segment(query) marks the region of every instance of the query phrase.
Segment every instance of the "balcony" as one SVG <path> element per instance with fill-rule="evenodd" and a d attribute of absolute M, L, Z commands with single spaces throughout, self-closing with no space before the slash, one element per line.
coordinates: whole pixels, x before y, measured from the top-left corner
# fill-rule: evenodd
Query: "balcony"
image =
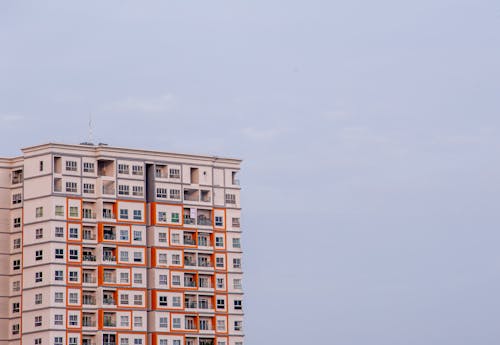
<path fill-rule="evenodd" d="M 201 215 L 199 216 L 198 217 L 198 225 L 204 225 L 208 226 L 212 225 L 211 219 L 206 217 L 207 216 Z"/>
<path fill-rule="evenodd" d="M 82 326 L 85 327 L 96 327 L 96 315 L 94 314 L 88 314 L 84 313 L 82 319 Z"/>
<path fill-rule="evenodd" d="M 95 271 L 91 270 L 88 271 L 84 270 L 83 273 L 83 277 L 82 282 L 85 284 L 95 284 L 96 282 L 96 276 Z"/>
<path fill-rule="evenodd" d="M 22 182 L 23 180 L 23 171 L 24 170 L 20 169 L 12 172 L 12 184 L 18 184 Z"/>
<path fill-rule="evenodd" d="M 196 223 L 196 219 L 192 218 L 191 219 L 188 215 L 184 215 L 184 224 L 191 225 L 195 225 Z"/>
<path fill-rule="evenodd" d="M 114 177 L 115 175 L 115 169 L 114 165 L 115 165 L 113 160 L 109 160 L 101 159 L 102 160 L 98 160 L 98 176 L 101 177 L 101 176 Z"/>
<path fill-rule="evenodd" d="M 116 262 L 116 256 L 112 255 L 113 254 L 104 253 L 103 256 L 103 261 L 110 262 Z"/>
<path fill-rule="evenodd" d="M 86 220 L 95 220 L 96 218 L 96 213 L 92 210 L 87 208 L 83 208 L 83 219 Z"/>
<path fill-rule="evenodd" d="M 96 260 L 96 256 L 91 254 L 87 254 L 86 256 L 85 253 L 82 257 L 83 261 L 91 262 L 95 262 Z"/>
<path fill-rule="evenodd" d="M 96 232 L 95 228 L 91 227 L 85 227 L 84 225 L 83 230 L 83 240 L 91 241 L 95 241 L 96 239 Z"/>
<path fill-rule="evenodd" d="M 103 208 L 103 211 L 102 218 L 108 220 L 114 220 L 116 219 L 116 215 L 112 212 L 112 209 L 107 208 Z"/>
<path fill-rule="evenodd" d="M 116 301 L 115 299 L 111 297 L 106 297 L 108 298 L 103 298 L 103 304 L 106 305 L 114 305 L 114 306 L 116 305 Z"/>
<path fill-rule="evenodd" d="M 184 265 L 187 266 L 196 266 L 196 263 L 195 256 L 192 255 L 188 256 L 185 255 L 184 258 Z"/>
<path fill-rule="evenodd" d="M 186 300 L 185 303 L 185 308 L 188 309 L 195 309 L 197 308 L 197 304 L 195 300 Z"/>
<path fill-rule="evenodd" d="M 83 297 L 82 301 L 83 305 L 96 305 L 96 299 L 94 295 L 93 294 L 87 295 L 89 294 L 84 294 Z"/>

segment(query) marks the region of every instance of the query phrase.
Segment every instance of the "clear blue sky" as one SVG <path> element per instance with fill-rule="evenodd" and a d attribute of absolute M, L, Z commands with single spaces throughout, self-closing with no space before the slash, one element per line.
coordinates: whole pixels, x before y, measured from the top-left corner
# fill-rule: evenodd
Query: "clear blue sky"
<path fill-rule="evenodd" d="M 231 156 L 245 158 L 241 179 L 243 187 L 246 310 L 246 345 L 306 344 L 377 345 L 494 345 L 500 344 L 500 2 L 483 0 L 359 1 L 192 0 L 106 1 L 0 1 L 0 156 L 18 155 L 20 147 L 51 141 L 77 143 L 87 138 L 88 113 L 93 113 L 96 140 L 119 146 Z"/>

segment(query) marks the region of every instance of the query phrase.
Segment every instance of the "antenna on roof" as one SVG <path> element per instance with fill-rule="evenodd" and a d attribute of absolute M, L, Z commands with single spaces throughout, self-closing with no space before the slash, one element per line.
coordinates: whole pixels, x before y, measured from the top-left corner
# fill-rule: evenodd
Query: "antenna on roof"
<path fill-rule="evenodd" d="M 87 145 L 92 146 L 94 145 L 93 138 L 93 128 L 92 115 L 93 114 L 89 113 L 89 119 L 88 126 L 89 134 L 88 141 L 81 143 L 81 145 Z"/>
<path fill-rule="evenodd" d="M 93 114 L 89 113 L 89 142 L 93 144 L 93 128 L 92 115 Z"/>

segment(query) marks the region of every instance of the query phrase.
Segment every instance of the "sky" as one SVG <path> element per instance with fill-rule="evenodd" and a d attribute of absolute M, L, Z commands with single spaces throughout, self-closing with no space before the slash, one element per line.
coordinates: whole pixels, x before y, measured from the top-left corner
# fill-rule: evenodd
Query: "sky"
<path fill-rule="evenodd" d="M 500 341 L 500 96 L 500 2 L 487 0 L 351 1 L 202 0 L 14 1 L 0 1 L 0 156 L 18 156 L 22 147 L 49 142 L 78 143 L 89 139 L 88 118 L 93 117 L 95 141 L 117 146 L 244 158 L 241 175 L 243 213 L 245 345 L 298 344 L 385 345 L 497 345 Z"/>

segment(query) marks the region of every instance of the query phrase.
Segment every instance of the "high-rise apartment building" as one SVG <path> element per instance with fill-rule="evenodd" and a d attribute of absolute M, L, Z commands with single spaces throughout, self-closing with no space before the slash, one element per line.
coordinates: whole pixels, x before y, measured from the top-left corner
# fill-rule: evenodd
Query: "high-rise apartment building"
<path fill-rule="evenodd" d="M 105 145 L 84 145 L 44 144 L 23 149 L 21 157 L 0 159 L 0 345 L 243 345 L 242 282 L 240 228 L 240 188 L 237 176 L 242 161 L 217 157 L 179 154 L 112 147 Z"/>

